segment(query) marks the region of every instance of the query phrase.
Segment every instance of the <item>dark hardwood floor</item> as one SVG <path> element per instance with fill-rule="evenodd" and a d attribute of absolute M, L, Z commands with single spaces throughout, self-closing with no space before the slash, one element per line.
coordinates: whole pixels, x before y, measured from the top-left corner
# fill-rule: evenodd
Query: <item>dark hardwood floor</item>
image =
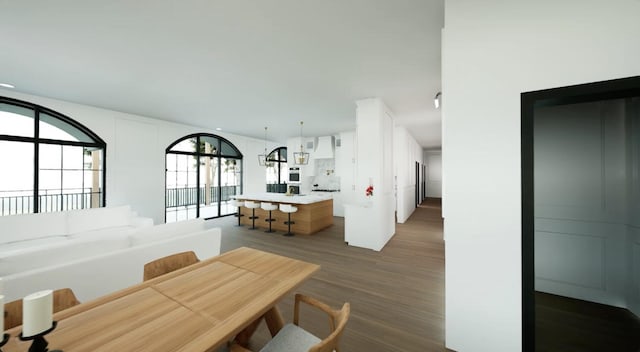
<path fill-rule="evenodd" d="M 540 292 L 536 292 L 536 351 L 545 352 L 554 352 L 558 351 L 567 352 L 597 352 L 601 351 L 632 352 L 640 351 L 640 319 L 632 313 L 625 309 Z"/>
<path fill-rule="evenodd" d="M 395 235 L 382 251 L 376 252 L 371 250 L 347 246 L 344 242 L 344 218 L 336 217 L 333 226 L 314 235 L 306 236 L 285 237 L 280 233 L 266 233 L 261 230 L 249 230 L 245 227 L 234 227 L 238 220 L 233 217 L 209 220 L 208 227 L 222 227 L 222 252 L 243 246 L 259 249 L 319 264 L 322 269 L 301 286 L 298 291 L 313 296 L 337 308 L 345 301 L 351 302 L 351 316 L 340 345 L 342 351 L 366 352 L 387 351 L 444 351 L 445 307 L 445 262 L 440 200 L 428 199 L 419 207 L 405 224 L 397 224 Z M 328 329 L 328 322 L 324 316 L 306 309 L 301 314 L 301 325 L 321 337 L 326 336 Z M 271 338 L 263 322 L 251 341 L 251 346 L 256 352 Z M 293 294 L 278 305 L 287 323 L 291 321 L 293 312 Z"/>

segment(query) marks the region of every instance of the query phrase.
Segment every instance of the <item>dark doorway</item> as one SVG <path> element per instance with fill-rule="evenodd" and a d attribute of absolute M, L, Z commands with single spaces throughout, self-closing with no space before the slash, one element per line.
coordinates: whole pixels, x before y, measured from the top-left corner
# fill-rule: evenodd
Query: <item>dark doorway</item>
<path fill-rule="evenodd" d="M 422 167 L 422 200 L 426 199 L 426 165 L 423 164 Z"/>
<path fill-rule="evenodd" d="M 522 249 L 523 351 L 589 351 L 594 350 L 637 351 L 640 346 L 640 321 L 637 316 L 640 310 L 640 232 L 637 225 L 640 214 L 640 102 L 640 77 L 627 78 L 524 93 L 521 97 L 522 223 Z"/>
<path fill-rule="evenodd" d="M 415 162 L 415 207 L 417 208 L 421 202 L 420 199 L 420 166 L 419 162 Z"/>

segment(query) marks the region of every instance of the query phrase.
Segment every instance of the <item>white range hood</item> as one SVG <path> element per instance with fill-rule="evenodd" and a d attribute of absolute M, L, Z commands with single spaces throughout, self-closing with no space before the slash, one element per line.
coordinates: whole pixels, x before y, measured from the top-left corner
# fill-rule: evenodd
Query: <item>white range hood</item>
<path fill-rule="evenodd" d="M 334 149 L 335 148 L 334 141 L 334 136 L 323 136 L 318 138 L 316 148 L 313 155 L 313 159 L 334 159 Z"/>

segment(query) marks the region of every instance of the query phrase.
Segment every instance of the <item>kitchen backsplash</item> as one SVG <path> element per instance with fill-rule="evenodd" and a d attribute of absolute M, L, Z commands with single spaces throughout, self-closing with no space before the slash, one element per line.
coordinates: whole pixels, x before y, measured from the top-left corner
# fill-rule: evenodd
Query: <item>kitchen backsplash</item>
<path fill-rule="evenodd" d="M 337 176 L 335 176 L 335 159 L 318 159 L 313 162 L 315 162 L 316 175 L 311 183 L 319 185 L 315 188 L 319 189 L 332 190 L 340 190 L 340 178 Z"/>

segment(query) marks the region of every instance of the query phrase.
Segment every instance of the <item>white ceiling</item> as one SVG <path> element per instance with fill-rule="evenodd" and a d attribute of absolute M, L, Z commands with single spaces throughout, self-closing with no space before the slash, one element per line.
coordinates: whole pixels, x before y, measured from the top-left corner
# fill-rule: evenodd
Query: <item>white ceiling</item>
<path fill-rule="evenodd" d="M 444 19 L 444 0 L 206 0 L 160 1 L 156 0 L 116 1 L 95 0 L 19 1 L 0 0 L 0 82 L 15 84 L 17 91 L 120 111 L 211 128 L 221 127 L 226 132 L 263 138 L 265 125 L 269 127 L 269 139 L 281 141 L 299 134 L 299 121 L 304 119 L 304 135 L 319 136 L 355 129 L 355 100 L 379 96 L 394 113 L 398 124 L 404 125 L 424 148 L 437 148 L 441 146 L 440 113 L 433 106 L 433 97 L 440 89 L 440 34 Z"/>

